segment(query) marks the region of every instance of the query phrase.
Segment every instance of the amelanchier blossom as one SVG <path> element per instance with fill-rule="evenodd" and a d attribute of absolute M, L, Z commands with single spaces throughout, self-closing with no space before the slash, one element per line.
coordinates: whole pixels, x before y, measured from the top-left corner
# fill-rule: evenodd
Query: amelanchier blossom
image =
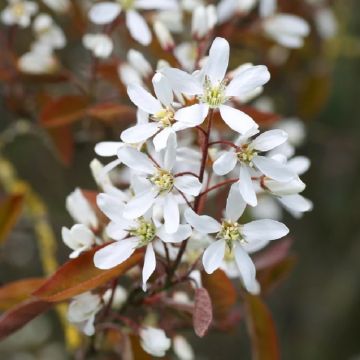
<path fill-rule="evenodd" d="M 71 0 L 42 0 L 42 2 L 52 10 L 58 13 L 64 13 L 70 9 L 71 5 Z"/>
<path fill-rule="evenodd" d="M 86 292 L 74 298 L 70 304 L 68 310 L 68 320 L 72 323 L 76 324 L 84 333 L 85 335 L 90 336 L 94 335 L 95 331 L 94 323 L 96 314 L 100 311 L 102 307 L 101 298 L 99 295 Z"/>
<path fill-rule="evenodd" d="M 219 110 L 222 118 L 231 129 L 241 134 L 243 134 L 253 127 L 259 127 L 252 118 L 243 112 L 228 105 L 226 105 L 232 97 L 239 97 L 265 84 L 271 78 L 266 66 L 253 66 L 232 79 L 228 85 L 226 76 L 229 60 L 229 43 L 223 38 L 218 37 L 213 42 L 209 52 L 209 56 L 202 70 L 191 75 L 181 70 L 174 68 L 165 68 L 160 71 L 166 76 L 174 90 L 189 96 L 194 96 L 199 103 L 179 109 L 175 114 L 174 119 L 189 126 L 197 126 L 203 123 L 210 110 Z"/>
<path fill-rule="evenodd" d="M 21 72 L 33 75 L 46 75 L 56 73 L 60 69 L 60 65 L 58 60 L 53 51 L 48 45 L 45 45 L 41 42 L 36 42 L 31 45 L 31 50 L 19 57 L 17 64 L 18 68 Z"/>
<path fill-rule="evenodd" d="M 285 13 L 276 13 L 277 4 L 277 0 L 260 0 L 260 16 L 263 18 L 262 25 L 266 35 L 284 47 L 293 48 L 299 48 L 303 46 L 305 37 L 309 35 L 310 31 L 310 26 L 305 20 L 298 16 Z"/>
<path fill-rule="evenodd" d="M 209 5 L 205 6 L 201 5 L 196 7 L 193 13 L 192 22 L 192 30 L 191 28 L 192 36 L 196 39 L 201 39 L 208 35 L 212 31 L 215 26 L 217 22 L 217 18 L 216 9 L 214 5 Z"/>
<path fill-rule="evenodd" d="M 173 233 L 177 231 L 180 222 L 179 201 L 176 195 L 181 194 L 192 196 L 197 196 L 200 192 L 202 186 L 197 177 L 191 174 L 176 173 L 177 160 L 176 151 L 176 141 L 173 135 L 169 137 L 167 148 L 161 151 L 158 163 L 154 163 L 147 155 L 131 147 L 123 147 L 118 152 L 118 156 L 124 164 L 134 171 L 142 182 L 133 198 L 125 205 L 124 212 L 124 216 L 129 219 L 133 219 L 143 215 L 158 201 L 162 204 L 164 211 L 164 222 L 167 233 Z"/>
<path fill-rule="evenodd" d="M 112 38 L 105 34 L 85 34 L 82 39 L 84 47 L 91 51 L 95 57 L 102 58 L 108 58 L 111 54 L 113 50 L 113 43 Z"/>
<path fill-rule="evenodd" d="M 147 326 L 140 329 L 140 335 L 141 345 L 144 350 L 151 355 L 157 357 L 162 357 L 165 355 L 166 351 L 170 349 L 171 344 L 171 340 L 167 337 L 163 329 Z"/>
<path fill-rule="evenodd" d="M 38 42 L 42 44 L 43 46 L 47 46 L 51 49 L 59 49 L 63 48 L 66 44 L 66 40 L 65 35 L 62 29 L 57 25 L 55 23 L 52 17 L 47 14 L 41 13 L 34 20 L 33 25 L 33 29 L 35 33 Z"/>
<path fill-rule="evenodd" d="M 205 234 L 215 234 L 217 240 L 208 247 L 205 251 L 202 259 L 205 271 L 210 274 L 220 267 L 224 259 L 225 254 L 227 250 L 234 253 L 236 263 L 245 287 L 249 292 L 258 292 L 258 285 L 256 279 L 256 269 L 247 251 L 253 251 L 261 248 L 266 245 L 268 241 L 278 239 L 288 234 L 289 230 L 285 225 L 274 220 L 269 219 L 253 221 L 246 224 L 240 224 L 238 220 L 245 210 L 246 204 L 234 185 L 231 188 L 227 201 L 224 217 L 221 223 L 209 216 L 196 214 L 192 209 L 188 208 L 185 212 L 186 221 L 194 227 L 198 232 Z"/>
<path fill-rule="evenodd" d="M 166 147 L 170 134 L 175 134 L 175 132 L 190 127 L 183 123 L 176 121 L 174 117 L 175 112 L 174 103 L 174 96 L 170 85 L 167 79 L 162 74 L 158 73 L 153 76 L 152 82 L 157 99 L 153 96 L 142 87 L 135 84 L 128 87 L 128 94 L 132 102 L 140 109 L 150 115 L 150 121 L 136 125 L 122 132 L 121 137 L 122 141 L 130 144 L 142 142 L 154 136 L 153 141 L 156 150 L 159 151 Z"/>
<path fill-rule="evenodd" d="M 282 130 L 271 130 L 263 133 L 252 140 L 250 139 L 259 131 L 254 129 L 239 137 L 235 143 L 235 147 L 223 152 L 213 164 L 214 172 L 219 175 L 225 175 L 232 171 L 238 163 L 240 164 L 239 179 L 237 185 L 240 193 L 246 202 L 252 206 L 256 206 L 257 202 L 256 194 L 252 179 L 252 170 L 256 171 L 255 175 L 264 175 L 280 182 L 287 182 L 296 177 L 295 173 L 280 162 L 260 154 L 268 151 L 284 143 L 287 139 L 287 134 Z"/>
<path fill-rule="evenodd" d="M 113 22 L 120 14 L 123 10 L 125 13 L 126 21 L 126 25 L 132 37 L 142 45 L 149 45 L 152 39 L 151 32 L 145 20 L 137 10 L 175 10 L 179 7 L 176 0 L 118 0 L 114 2 L 107 1 L 94 4 L 91 8 L 89 13 L 89 17 L 92 22 L 99 25 L 107 24 Z"/>
<path fill-rule="evenodd" d="M 221 0 L 217 7 L 217 14 L 219 23 L 223 23 L 227 21 L 233 17 L 238 14 L 245 15 L 253 9 L 256 5 L 258 1 L 256 0 Z"/>
<path fill-rule="evenodd" d="M 129 220 L 124 217 L 124 213 L 126 205 L 116 197 L 111 196 L 107 194 L 100 194 L 97 201 L 99 207 L 111 220 L 107 228 L 107 234 L 116 241 L 99 250 L 95 253 L 94 260 L 95 266 L 101 269 L 110 269 L 120 264 L 126 260 L 133 254 L 136 249 L 146 247 L 143 269 L 143 289 L 146 290 L 148 280 L 154 271 L 156 266 L 156 260 L 153 246 L 153 242 L 159 239 L 167 243 L 177 243 L 183 241 L 191 235 L 191 227 L 188 225 L 179 225 L 174 233 L 168 234 L 164 226 L 159 224 L 155 224 L 149 212 L 135 219 Z"/>
<path fill-rule="evenodd" d="M 156 20 L 153 25 L 153 29 L 157 39 L 159 43 L 163 50 L 168 51 L 172 51 L 175 45 L 174 39 L 173 38 L 170 32 L 163 22 Z"/>
<path fill-rule="evenodd" d="M 67 246 L 74 251 L 69 255 L 70 258 L 74 258 L 78 257 L 81 253 L 90 249 L 96 243 L 95 236 L 89 228 L 83 224 L 74 224 L 71 229 L 64 227 L 62 229 L 62 237 L 63 241 Z"/>
<path fill-rule="evenodd" d="M 1 21 L 6 25 L 17 25 L 23 28 L 25 28 L 29 26 L 31 22 L 31 17 L 37 13 L 38 9 L 38 5 L 35 1 L 21 0 L 8 0 L 8 4 L 5 8 L 1 13 Z"/>

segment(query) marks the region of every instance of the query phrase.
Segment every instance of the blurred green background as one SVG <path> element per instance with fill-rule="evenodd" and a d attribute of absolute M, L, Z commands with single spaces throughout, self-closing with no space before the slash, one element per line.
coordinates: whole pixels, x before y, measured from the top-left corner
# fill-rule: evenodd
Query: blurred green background
<path fill-rule="evenodd" d="M 315 116 L 303 116 L 308 126 L 308 139 L 306 145 L 297 152 L 308 156 L 312 162 L 311 170 L 303 177 L 308 186 L 305 195 L 315 203 L 314 211 L 307 214 L 299 221 L 287 216 L 285 220 L 295 239 L 293 250 L 298 256 L 298 262 L 290 277 L 267 299 L 274 316 L 280 339 L 283 360 L 360 360 L 360 152 L 360 0 L 340 0 L 335 4 L 341 28 L 335 47 L 327 61 L 319 64 L 330 69 L 331 81 L 330 95 L 323 109 Z M 70 169 L 62 167 L 49 147 L 33 135 L 24 135 L 5 148 L 4 154 L 15 164 L 20 176 L 30 182 L 49 207 L 51 221 L 58 235 L 61 225 L 70 225 L 71 221 L 65 210 L 64 197 L 78 185 L 85 188 L 95 188 L 88 166 L 94 155 L 93 144 L 78 140 L 75 159 Z M 38 320 L 31 326 L 0 344 L 0 359 L 15 360 L 52 359 L 66 359 L 56 317 L 52 314 Z M 0 281 L 4 283 L 25 276 L 35 276 L 41 274 L 36 243 L 28 236 L 33 232 L 32 224 L 22 220 L 0 253 Z M 245 329 L 242 323 L 238 331 L 230 334 L 213 334 L 202 340 L 193 339 L 199 359 L 250 359 Z M 11 114 L 1 110 L 0 131 L 11 122 Z M 67 252 L 60 243 L 59 260 L 65 261 Z M 27 349 L 34 349 L 35 357 Z M 303 110 L 293 108 L 294 112 Z"/>

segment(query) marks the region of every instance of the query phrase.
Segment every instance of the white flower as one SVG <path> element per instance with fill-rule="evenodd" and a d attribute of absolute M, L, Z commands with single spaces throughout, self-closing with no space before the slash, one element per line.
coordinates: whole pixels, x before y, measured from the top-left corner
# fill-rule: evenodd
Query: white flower
<path fill-rule="evenodd" d="M 125 11 L 126 15 L 126 25 L 129 30 L 132 37 L 142 45 L 149 45 L 152 39 L 151 32 L 145 20 L 136 10 L 149 10 L 153 9 L 166 10 L 176 10 L 178 6 L 175 0 L 119 0 L 116 2 L 109 2 L 107 1 L 94 4 L 90 10 L 89 17 L 92 22 L 96 24 L 102 25 L 110 23 L 116 19 L 120 15 L 121 11 Z"/>
<path fill-rule="evenodd" d="M 276 13 L 276 0 L 260 0 L 260 14 L 263 19 L 262 25 L 267 36 L 283 46 L 290 48 L 299 48 L 303 46 L 305 37 L 310 33 L 310 28 L 308 23 L 300 17 L 291 14 L 281 13 Z"/>
<path fill-rule="evenodd" d="M 141 345 L 144 350 L 151 355 L 157 357 L 163 357 L 168 349 L 170 348 L 171 344 L 171 340 L 168 338 L 163 330 L 158 328 L 148 326 L 141 329 L 140 331 Z"/>
<path fill-rule="evenodd" d="M 28 27 L 30 24 L 32 15 L 35 15 L 38 10 L 38 6 L 35 2 L 31 1 L 23 0 L 8 0 L 8 6 L 2 11 L 1 16 L 1 21 L 6 25 L 18 25 L 23 28 Z"/>
<path fill-rule="evenodd" d="M 106 230 L 108 235 L 117 241 L 97 251 L 94 257 L 94 262 L 95 266 L 101 269 L 110 269 L 120 264 L 129 258 L 137 248 L 146 247 L 143 270 L 143 288 L 146 292 L 147 282 L 154 271 L 156 266 L 156 260 L 153 245 L 153 241 L 160 239 L 165 242 L 176 243 L 183 241 L 190 236 L 192 231 L 190 225 L 178 225 L 177 231 L 170 235 L 167 233 L 164 226 L 157 226 L 147 213 L 133 220 L 129 220 L 124 217 L 125 206 L 123 202 L 116 197 L 106 194 L 99 194 L 97 203 L 99 207 L 111 220 Z"/>
<path fill-rule="evenodd" d="M 317 30 L 320 36 L 324 39 L 328 39 L 334 37 L 336 34 L 338 29 L 338 25 L 337 20 L 332 9 L 326 7 L 322 7 L 315 11 L 315 22 Z"/>
<path fill-rule="evenodd" d="M 79 326 L 82 331 L 88 336 L 94 335 L 95 331 L 94 325 L 95 317 L 97 313 L 101 308 L 101 296 L 97 295 L 88 292 L 80 295 L 74 298 L 71 302 L 68 309 L 68 320 L 72 323 L 74 323 Z"/>
<path fill-rule="evenodd" d="M 191 196 L 197 196 L 200 192 L 202 186 L 197 177 L 189 174 L 177 175 L 176 171 L 176 141 L 173 135 L 169 137 L 167 148 L 161 152 L 157 164 L 156 164 L 145 154 L 133 148 L 127 147 L 121 148 L 118 152 L 118 156 L 124 164 L 136 172 L 142 186 L 138 190 L 134 197 L 125 205 L 124 216 L 129 219 L 133 219 L 143 215 L 153 206 L 155 202 L 159 202 L 163 205 L 165 229 L 170 234 L 176 232 L 180 221 L 178 194 L 182 193 Z"/>
<path fill-rule="evenodd" d="M 107 35 L 105 34 L 85 34 L 83 38 L 83 43 L 84 47 L 91 51 L 95 57 L 102 58 L 108 58 L 111 54 L 113 50 L 113 42 L 111 38 Z"/>
<path fill-rule="evenodd" d="M 35 42 L 32 46 L 30 51 L 22 55 L 18 60 L 17 64 L 20 71 L 24 73 L 35 75 L 41 75 L 52 74 L 58 71 L 60 67 L 60 65 L 51 48 L 39 42 Z"/>
<path fill-rule="evenodd" d="M 197 56 L 197 47 L 195 42 L 184 42 L 175 47 L 174 52 L 174 54 L 177 59 L 181 65 L 186 71 L 191 72 L 194 70 Z"/>
<path fill-rule="evenodd" d="M 153 25 L 153 28 L 158 41 L 162 49 L 166 51 L 172 51 L 175 45 L 174 40 L 171 34 L 168 29 L 164 24 L 164 23 L 158 20 L 156 20 Z"/>
<path fill-rule="evenodd" d="M 232 17 L 238 13 L 241 14 L 246 14 L 252 10 L 255 6 L 257 4 L 257 0 L 221 0 L 218 5 L 217 8 L 218 19 L 219 23 L 223 23 L 227 21 L 232 18 Z"/>
<path fill-rule="evenodd" d="M 176 355 L 179 359 L 180 360 L 193 360 L 195 359 L 195 355 L 193 350 L 191 346 L 187 340 L 182 336 L 180 335 L 176 335 L 173 339 L 173 348 Z"/>
<path fill-rule="evenodd" d="M 80 253 L 90 249 L 95 243 L 95 237 L 92 231 L 86 226 L 82 224 L 76 224 L 70 229 L 63 227 L 62 230 L 62 236 L 63 242 L 74 251 L 69 255 L 70 258 L 74 258 L 79 257 Z"/>
<path fill-rule="evenodd" d="M 132 49 L 130 49 L 127 54 L 127 60 L 130 65 L 144 78 L 148 78 L 152 73 L 153 75 L 153 70 L 151 65 L 146 59 L 142 53 L 136 50 Z"/>
<path fill-rule="evenodd" d="M 248 69 L 237 76 L 228 84 L 225 78 L 229 60 L 229 44 L 224 38 L 216 38 L 211 47 L 209 53 L 209 57 L 201 71 L 192 75 L 175 68 L 165 68 L 160 71 L 168 78 L 173 89 L 184 94 L 197 97 L 200 103 L 186 107 L 177 111 L 174 118 L 188 126 L 197 126 L 201 124 L 207 116 L 210 109 L 219 109 L 222 118 L 231 129 L 242 134 L 252 128 L 257 126 L 253 119 L 243 112 L 227 105 L 225 105 L 231 97 L 239 97 L 263 85 L 269 80 L 270 76 L 266 66 L 254 66 Z"/>
<path fill-rule="evenodd" d="M 128 94 L 132 102 L 143 111 L 151 115 L 149 122 L 138 124 L 122 132 L 121 139 L 126 143 L 132 144 L 145 141 L 155 135 L 153 141 L 156 151 L 160 151 L 166 147 L 170 134 L 175 134 L 175 132 L 186 128 L 187 126 L 180 122 L 177 122 L 174 118 L 175 111 L 173 107 L 173 103 L 174 99 L 172 90 L 166 78 L 162 74 L 158 73 L 153 78 L 153 84 L 155 93 L 157 97 L 156 99 L 142 87 L 136 84 L 128 86 Z"/>
<path fill-rule="evenodd" d="M 112 308 L 116 310 L 119 310 L 125 303 L 128 297 L 128 293 L 126 289 L 118 284 L 115 289 L 113 296 L 112 295 L 112 289 L 109 289 L 104 293 L 103 298 L 104 303 L 108 303 L 112 297 Z"/>
<path fill-rule="evenodd" d="M 254 130 L 240 137 L 236 143 L 237 148 L 223 152 L 213 164 L 214 172 L 219 175 L 224 175 L 233 170 L 238 162 L 240 165 L 239 180 L 237 186 L 242 196 L 247 203 L 252 206 L 256 206 L 257 200 L 255 190 L 252 183 L 251 174 L 252 169 L 256 170 L 262 174 L 272 179 L 282 182 L 286 182 L 291 180 L 296 177 L 296 174 L 280 162 L 258 154 L 268 151 L 284 143 L 287 139 L 287 134 L 281 130 L 272 130 L 265 132 L 258 136 L 253 140 L 248 139 L 258 131 Z"/>
<path fill-rule="evenodd" d="M 216 220 L 206 215 L 199 216 L 190 208 L 185 211 L 185 219 L 191 225 L 200 233 L 208 234 L 216 233 L 217 240 L 208 247 L 205 251 L 202 258 L 205 271 L 210 274 L 220 267 L 224 259 L 227 248 L 230 253 L 234 253 L 236 263 L 242 280 L 246 289 L 250 292 L 258 292 L 258 285 L 256 281 L 256 269 L 248 253 L 258 250 L 267 244 L 268 241 L 278 239 L 288 234 L 289 230 L 284 224 L 269 219 L 253 221 L 244 225 L 239 223 L 238 220 L 245 209 L 246 205 L 236 188 L 234 184 L 230 190 L 225 211 L 225 219 L 220 223 Z"/>
<path fill-rule="evenodd" d="M 217 18 L 216 9 L 214 5 L 210 5 L 206 6 L 206 7 L 202 5 L 197 7 L 193 13 L 192 22 L 192 27 L 191 32 L 194 38 L 198 39 L 202 39 L 212 31 L 217 22 Z"/>
<path fill-rule="evenodd" d="M 44 45 L 54 49 L 59 49 L 63 48 L 66 44 L 66 39 L 64 33 L 60 27 L 55 24 L 52 18 L 48 15 L 43 13 L 38 15 L 35 19 L 33 23 L 33 29 L 39 42 Z"/>
<path fill-rule="evenodd" d="M 71 5 L 71 4 L 70 0 L 42 0 L 42 2 L 52 10 L 59 13 L 63 13 L 69 10 Z"/>
<path fill-rule="evenodd" d="M 89 228 L 96 229 L 98 225 L 98 221 L 95 213 L 88 201 L 85 197 L 80 189 L 76 189 L 76 190 L 66 197 L 66 208 L 75 221 L 79 223 L 83 224 L 89 227 Z"/>

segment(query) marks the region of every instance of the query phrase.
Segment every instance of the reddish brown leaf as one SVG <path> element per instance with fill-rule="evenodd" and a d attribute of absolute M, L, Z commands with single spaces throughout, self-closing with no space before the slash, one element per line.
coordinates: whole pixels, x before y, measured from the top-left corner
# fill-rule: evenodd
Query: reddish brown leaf
<path fill-rule="evenodd" d="M 97 104 L 88 109 L 88 115 L 96 118 L 103 121 L 111 121 L 115 119 L 120 119 L 126 121 L 133 121 L 136 117 L 136 113 L 134 108 L 128 106 L 123 104 L 109 103 L 103 103 L 101 104 Z"/>
<path fill-rule="evenodd" d="M 143 252 L 138 251 L 126 261 L 119 265 L 109 270 L 101 270 L 95 267 L 93 263 L 93 257 L 96 251 L 103 246 L 99 246 L 81 255 L 78 258 L 70 260 L 61 267 L 46 281 L 44 285 L 34 292 L 33 295 L 45 301 L 54 302 L 62 301 L 73 297 L 82 293 L 96 288 L 106 283 L 112 279 L 121 275 L 140 262 L 143 258 Z"/>
<path fill-rule="evenodd" d="M 81 119 L 86 113 L 86 109 L 88 104 L 88 98 L 83 96 L 77 95 L 68 95 L 56 99 L 49 102 L 47 104 L 43 109 L 40 115 L 40 120 L 43 125 L 47 128 L 53 128 L 70 124 L 76 121 Z"/>
<path fill-rule="evenodd" d="M 29 278 L 9 283 L 5 285 L 0 288 L 0 310 L 6 310 L 19 303 L 29 298 L 32 292 L 43 284 L 45 280 L 42 278 Z"/>
<path fill-rule="evenodd" d="M 214 315 L 215 319 L 220 320 L 225 319 L 230 312 L 232 308 L 236 303 L 237 297 L 236 291 L 232 283 L 223 271 L 219 269 L 210 275 L 202 271 L 202 281 L 204 288 L 206 288 L 210 296 L 213 308 Z"/>
<path fill-rule="evenodd" d="M 195 292 L 195 300 L 193 316 L 193 324 L 195 332 L 199 337 L 203 337 L 206 333 L 211 323 L 213 318 L 212 305 L 211 300 L 209 294 L 206 289 L 202 288 L 198 288 Z"/>
<path fill-rule="evenodd" d="M 10 232 L 17 222 L 22 210 L 24 198 L 24 193 L 14 194 L 10 195 L 0 202 L 0 243 L 6 240 Z"/>
<path fill-rule="evenodd" d="M 52 306 L 52 304 L 43 301 L 32 299 L 24 302 L 11 309 L 3 314 L 0 318 L 0 340 L 10 335 L 21 328 L 36 317 L 50 309 Z"/>
<path fill-rule="evenodd" d="M 59 156 L 65 165 L 70 165 L 72 161 L 74 153 L 74 140 L 72 132 L 70 126 L 63 126 L 61 127 L 53 128 L 49 129 L 49 133 L 53 140 L 54 144 L 58 150 Z"/>
<path fill-rule="evenodd" d="M 133 359 L 140 360 L 151 360 L 152 358 L 150 355 L 143 350 L 140 343 L 140 339 L 138 336 L 132 335 L 130 338 L 132 349 Z"/>
<path fill-rule="evenodd" d="M 262 294 L 270 291 L 280 283 L 289 275 L 293 268 L 296 262 L 296 256 L 288 256 L 288 257 L 268 268 L 262 270 L 257 272 L 257 277 L 262 289 Z"/>
<path fill-rule="evenodd" d="M 280 359 L 280 354 L 277 336 L 275 326 L 271 314 L 266 305 L 259 297 L 248 294 L 245 295 L 246 317 L 247 325 L 251 340 L 252 348 L 252 360 L 276 360 Z"/>
<path fill-rule="evenodd" d="M 288 256 L 292 243 L 292 239 L 288 238 L 284 238 L 275 242 L 269 247 L 253 256 L 253 260 L 257 270 L 261 270 L 272 266 L 281 261 Z"/>

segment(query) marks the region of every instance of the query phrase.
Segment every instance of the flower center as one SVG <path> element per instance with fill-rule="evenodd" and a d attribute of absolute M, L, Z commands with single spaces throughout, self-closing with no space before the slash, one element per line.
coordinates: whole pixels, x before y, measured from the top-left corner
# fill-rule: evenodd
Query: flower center
<path fill-rule="evenodd" d="M 11 11 L 14 16 L 14 17 L 19 18 L 25 15 L 25 6 L 23 2 L 20 2 L 16 3 L 12 6 Z"/>
<path fill-rule="evenodd" d="M 217 237 L 225 240 L 229 250 L 231 253 L 233 246 L 233 242 L 236 241 L 245 242 L 245 241 L 242 236 L 241 231 L 241 226 L 239 223 L 230 221 L 228 220 L 223 220 L 222 224 L 221 225 L 221 229 L 217 235 Z"/>
<path fill-rule="evenodd" d="M 141 219 L 137 221 L 139 222 L 139 226 L 135 229 L 130 231 L 130 235 L 133 236 L 137 237 L 139 239 L 138 248 L 148 245 L 155 237 L 156 233 L 156 229 L 153 223 L 149 221 L 145 221 L 145 220 L 141 218 Z"/>
<path fill-rule="evenodd" d="M 163 169 L 158 169 L 157 173 L 154 175 L 150 177 L 150 182 L 157 186 L 161 193 L 162 192 L 169 192 L 173 188 L 174 182 L 174 178 L 172 174 L 168 171 Z"/>
<path fill-rule="evenodd" d="M 134 8 L 134 0 L 119 0 L 120 4 L 123 8 L 125 10 L 129 10 L 133 8 Z"/>
<path fill-rule="evenodd" d="M 174 121 L 174 112 L 172 109 L 168 108 L 163 108 L 163 109 L 153 115 L 152 117 L 154 120 L 159 122 L 164 128 L 172 125 Z"/>
<path fill-rule="evenodd" d="M 204 92 L 202 96 L 200 97 L 200 101 L 209 105 L 210 108 L 216 108 L 226 102 L 228 98 L 225 96 L 226 82 L 225 80 L 222 81 L 214 85 L 213 85 L 208 77 L 205 78 L 204 87 Z"/>
<path fill-rule="evenodd" d="M 253 165 L 252 161 L 253 159 L 257 154 L 257 152 L 247 145 L 244 145 L 236 154 L 239 161 L 248 165 L 252 167 Z"/>

